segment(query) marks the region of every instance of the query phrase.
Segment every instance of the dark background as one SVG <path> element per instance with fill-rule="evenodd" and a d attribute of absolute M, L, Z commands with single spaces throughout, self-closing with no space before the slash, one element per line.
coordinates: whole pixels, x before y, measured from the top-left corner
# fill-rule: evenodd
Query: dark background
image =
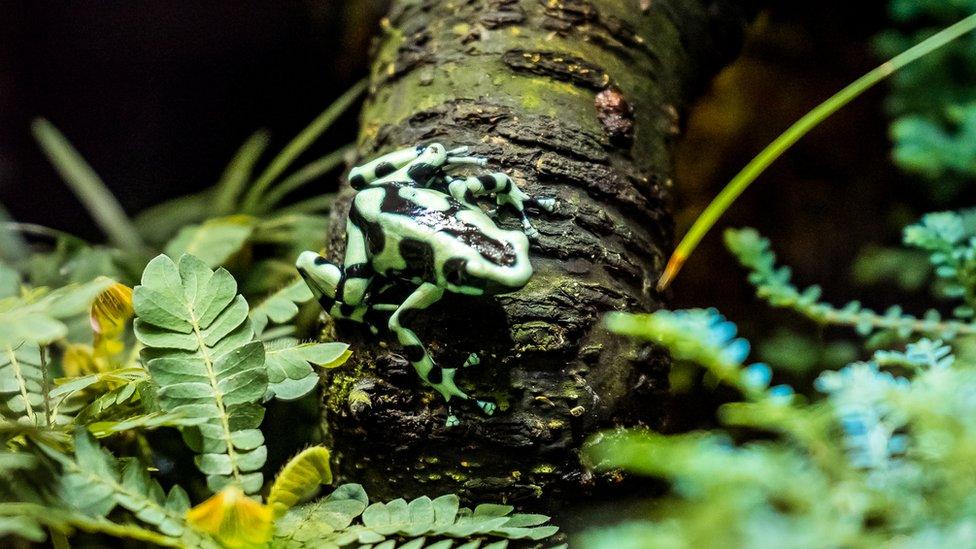
<path fill-rule="evenodd" d="M 47 116 L 77 146 L 131 214 L 164 200 L 212 185 L 238 146 L 256 129 L 270 129 L 275 151 L 366 72 L 369 45 L 386 5 L 381 1 L 246 0 L 197 2 L 145 1 L 44 2 L 0 0 L 0 201 L 18 221 L 41 223 L 97 242 L 98 230 L 34 145 L 29 128 L 32 117 Z M 685 119 L 686 135 L 680 146 L 676 168 L 676 219 L 680 235 L 708 201 L 754 154 L 814 105 L 879 63 L 871 45 L 872 37 L 889 25 L 885 0 L 801 2 L 772 2 L 752 28 L 742 57 L 721 75 Z M 889 290 L 859 288 L 851 283 L 850 264 L 867 243 L 897 243 L 901 225 L 934 206 L 890 165 L 883 87 L 869 93 L 818 128 L 768 171 L 728 216 L 726 224 L 755 226 L 772 239 L 784 261 L 794 266 L 799 283 L 824 283 L 827 299 L 838 304 L 856 297 L 877 308 L 894 300 Z M 783 324 L 784 312 L 772 312 L 754 299 L 742 273 L 723 249 L 718 230 L 700 247 L 673 288 L 674 307 L 717 306 L 751 338 Z M 309 153 L 317 156 L 355 139 L 355 114 L 343 118 Z M 694 425 L 701 417 L 678 414 L 677 427 Z M 333 189 L 337 182 L 327 178 L 307 191 Z M 686 401 L 685 410 L 697 409 L 694 401 Z"/>
<path fill-rule="evenodd" d="M 384 9 L 383 2 L 229 0 L 198 2 L 145 1 L 15 2 L 0 0 L 0 193 L 0 200 L 17 220 L 41 223 L 91 239 L 100 238 L 97 229 L 43 158 L 30 136 L 30 120 L 38 115 L 48 118 L 69 138 L 110 187 L 128 212 L 134 213 L 163 200 L 201 189 L 214 183 L 238 146 L 254 131 L 265 127 L 272 132 L 272 149 L 279 148 L 335 98 L 365 74 L 369 40 Z M 315 148 L 320 154 L 355 139 L 355 114 L 344 118 Z"/>

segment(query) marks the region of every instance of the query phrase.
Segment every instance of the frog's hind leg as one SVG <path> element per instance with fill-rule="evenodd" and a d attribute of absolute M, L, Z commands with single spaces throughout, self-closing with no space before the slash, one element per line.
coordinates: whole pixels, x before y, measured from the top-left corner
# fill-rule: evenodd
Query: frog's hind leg
<path fill-rule="evenodd" d="M 498 406 L 492 402 L 472 399 L 455 384 L 456 368 L 442 368 L 434 364 L 416 333 L 402 324 L 401 315 L 407 311 L 426 309 L 441 299 L 445 290 L 430 283 L 424 283 L 415 290 L 397 309 L 389 319 L 389 329 L 396 335 L 406 357 L 414 367 L 421 379 L 440 393 L 449 404 L 453 396 L 476 406 L 485 414 L 492 415 Z M 447 426 L 458 425 L 458 418 L 452 413 L 450 403 Z M 473 365 L 480 361 L 475 357 L 467 360 L 465 366 Z"/>

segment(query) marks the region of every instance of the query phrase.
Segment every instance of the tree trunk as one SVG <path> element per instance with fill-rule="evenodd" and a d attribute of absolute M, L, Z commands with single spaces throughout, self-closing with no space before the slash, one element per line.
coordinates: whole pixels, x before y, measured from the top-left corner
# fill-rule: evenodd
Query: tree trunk
<path fill-rule="evenodd" d="M 470 394 L 495 398 L 501 409 L 490 419 L 473 412 L 458 413 L 462 425 L 446 429 L 444 402 L 418 379 L 389 334 L 375 337 L 358 326 L 335 325 L 337 339 L 352 343 L 354 358 L 326 379 L 324 424 L 339 478 L 360 482 L 376 497 L 410 497 L 456 492 L 466 498 L 509 501 L 543 498 L 534 504 L 542 509 L 554 494 L 578 494 L 600 483 L 580 464 L 579 449 L 586 438 L 598 430 L 619 425 L 660 424 L 662 396 L 667 389 L 668 362 L 662 353 L 610 335 L 599 322 L 607 310 L 650 311 L 662 305 L 654 286 L 673 236 L 669 208 L 671 145 L 679 132 L 681 112 L 694 91 L 737 52 L 747 15 L 737 0 L 403 0 L 395 2 L 374 53 L 370 95 L 362 112 L 359 152 L 363 160 L 405 146 L 439 141 L 449 148 L 469 144 L 474 154 L 489 158 L 488 170 L 508 172 L 529 195 L 558 199 L 558 211 L 531 216 L 541 235 L 531 246 L 534 275 L 524 290 L 488 299 L 452 295 L 410 320 L 438 364 L 457 368 L 471 352 L 480 354 L 482 364 L 459 371 L 460 386 Z M 345 186 L 335 212 L 329 256 L 342 260 L 345 218 L 353 191 Z M 520 227 L 515 216 L 503 212 L 498 223 L 511 230 Z"/>

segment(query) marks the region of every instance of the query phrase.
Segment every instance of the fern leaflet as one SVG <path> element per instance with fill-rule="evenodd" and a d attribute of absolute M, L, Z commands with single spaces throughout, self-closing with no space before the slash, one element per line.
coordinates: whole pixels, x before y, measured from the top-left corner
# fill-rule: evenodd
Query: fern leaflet
<path fill-rule="evenodd" d="M 254 340 L 246 301 L 237 292 L 237 283 L 225 269 L 211 270 L 202 260 L 190 255 L 181 256 L 178 267 L 168 256 L 160 255 L 151 261 L 144 271 L 141 285 L 134 289 L 135 335 L 147 348 L 142 352 L 152 378 L 159 387 L 159 404 L 164 411 L 184 413 L 188 417 L 205 418 L 206 422 L 192 429 L 184 429 L 184 439 L 197 452 L 196 465 L 207 477 L 208 486 L 215 492 L 230 483 L 235 483 L 248 493 L 258 492 L 264 479 L 260 470 L 265 462 L 267 452 L 259 426 L 265 413 L 259 402 L 268 389 L 263 343 Z"/>

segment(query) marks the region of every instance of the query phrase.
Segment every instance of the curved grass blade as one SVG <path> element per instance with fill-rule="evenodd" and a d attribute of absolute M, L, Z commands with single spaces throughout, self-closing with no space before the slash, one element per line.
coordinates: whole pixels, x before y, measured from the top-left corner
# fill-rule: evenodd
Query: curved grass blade
<path fill-rule="evenodd" d="M 269 134 L 265 131 L 258 131 L 251 136 L 238 150 L 222 175 L 215 188 L 216 196 L 214 202 L 214 207 L 218 215 L 234 213 L 237 199 L 249 181 L 254 167 L 261 155 L 266 149 L 269 142 Z"/>
<path fill-rule="evenodd" d="M 268 192 L 260 207 L 262 211 L 270 211 L 290 193 L 305 184 L 331 171 L 344 163 L 345 158 L 353 149 L 353 145 L 348 145 L 308 164 L 283 180 Z"/>
<path fill-rule="evenodd" d="M 96 173 L 64 136 L 47 119 L 39 118 L 34 120 L 32 127 L 33 134 L 48 158 L 77 197 L 81 201 L 110 241 L 116 246 L 126 251 L 137 252 L 143 250 L 145 246 L 137 230 L 118 202 Z"/>
<path fill-rule="evenodd" d="M 816 107 L 789 128 L 747 164 L 705 209 L 675 249 L 657 285 L 659 291 L 666 289 L 701 240 L 729 207 L 767 167 L 804 136 L 828 117 L 875 85 L 905 66 L 946 45 L 956 39 L 976 29 L 976 13 L 939 32 L 874 69 Z"/>
<path fill-rule="evenodd" d="M 320 114 L 274 158 L 256 180 L 247 193 L 242 208 L 243 212 L 251 212 L 256 210 L 265 192 L 280 175 L 344 112 L 349 108 L 366 89 L 366 80 L 359 82 L 343 94 Z"/>

